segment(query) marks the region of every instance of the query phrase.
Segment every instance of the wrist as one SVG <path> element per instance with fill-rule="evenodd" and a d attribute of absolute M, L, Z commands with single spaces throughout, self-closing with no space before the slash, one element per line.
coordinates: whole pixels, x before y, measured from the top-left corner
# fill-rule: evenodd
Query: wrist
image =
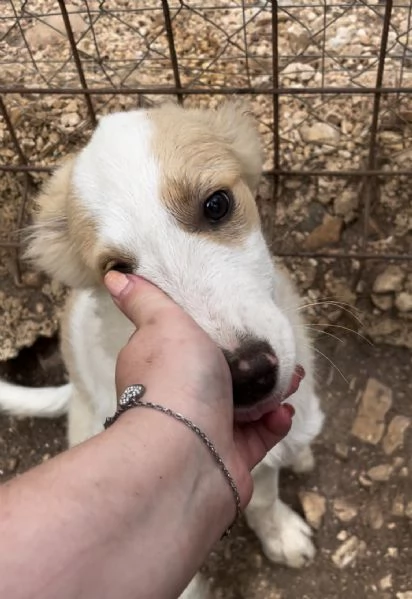
<path fill-rule="evenodd" d="M 122 437 L 126 436 L 140 459 L 145 459 L 154 476 L 162 480 L 162 488 L 170 483 L 172 487 L 168 492 L 168 500 L 173 513 L 173 500 L 181 503 L 184 520 L 182 528 L 187 530 L 189 535 L 195 534 L 203 526 L 202 539 L 206 533 L 210 535 L 212 543 L 217 540 L 233 521 L 236 514 L 236 502 L 229 481 L 219 466 L 218 461 L 199 435 L 186 424 L 171 415 L 149 407 L 140 406 L 131 408 L 120 417 L 116 426 L 122 422 Z M 142 401 L 153 402 L 148 393 Z M 160 405 L 166 407 L 166 403 L 161 401 L 156 397 Z M 140 449 L 143 444 L 145 458 Z M 175 515 L 179 517 L 179 507 Z"/>

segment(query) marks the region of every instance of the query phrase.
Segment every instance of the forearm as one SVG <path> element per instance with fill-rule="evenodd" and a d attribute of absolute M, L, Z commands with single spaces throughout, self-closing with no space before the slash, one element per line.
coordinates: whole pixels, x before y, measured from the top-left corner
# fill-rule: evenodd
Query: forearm
<path fill-rule="evenodd" d="M 168 416 L 143 408 L 136 408 L 123 415 L 111 429 L 0 488 L 0 596 L 10 599 L 26 599 L 34 597 L 69 599 L 117 598 L 162 599 L 176 598 L 198 568 L 234 513 L 230 491 L 213 460 L 194 433 Z"/>

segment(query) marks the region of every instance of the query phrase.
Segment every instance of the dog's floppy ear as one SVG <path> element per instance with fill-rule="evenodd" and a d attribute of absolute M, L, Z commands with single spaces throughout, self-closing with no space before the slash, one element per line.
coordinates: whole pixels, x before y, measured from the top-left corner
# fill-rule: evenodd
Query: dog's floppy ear
<path fill-rule="evenodd" d="M 243 101 L 235 100 L 231 100 L 223 103 L 217 110 L 215 114 L 215 123 L 217 133 L 224 136 L 233 149 L 242 165 L 243 175 L 247 184 L 254 195 L 256 193 L 262 171 L 262 167 L 263 157 L 260 137 L 257 128 L 257 123 L 251 112 Z"/>
<path fill-rule="evenodd" d="M 78 223 L 73 223 L 71 216 L 75 199 L 72 187 L 72 175 L 74 163 L 73 155 L 65 161 L 55 172 L 44 186 L 36 200 L 36 210 L 34 218 L 34 224 L 28 228 L 25 258 L 50 276 L 71 287 L 83 287 L 91 285 L 95 280 L 96 276 L 93 271 L 86 263 L 84 258 L 85 250 L 84 245 L 91 238 L 87 234 L 87 222 L 82 222 L 81 213 L 78 217 Z M 84 230 L 82 235 L 75 235 L 79 225 Z"/>

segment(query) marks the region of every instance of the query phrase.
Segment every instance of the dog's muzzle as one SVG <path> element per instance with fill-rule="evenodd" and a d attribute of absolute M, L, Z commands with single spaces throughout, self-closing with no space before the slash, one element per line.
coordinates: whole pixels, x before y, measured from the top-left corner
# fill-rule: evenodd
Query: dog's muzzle
<path fill-rule="evenodd" d="M 235 410 L 235 420 L 240 421 L 247 421 L 259 419 L 263 414 L 277 408 L 278 404 L 291 395 L 298 389 L 300 382 L 304 376 L 304 370 L 300 365 L 296 366 L 286 393 L 281 394 L 276 390 L 278 379 L 279 369 L 278 360 L 271 347 L 266 341 L 248 340 L 235 352 L 224 352 L 231 372 L 233 389 L 233 398 Z"/>

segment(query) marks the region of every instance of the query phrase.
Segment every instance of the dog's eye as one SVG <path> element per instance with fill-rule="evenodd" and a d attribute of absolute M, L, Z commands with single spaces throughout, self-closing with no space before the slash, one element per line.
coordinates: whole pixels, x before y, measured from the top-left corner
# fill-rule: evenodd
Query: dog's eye
<path fill-rule="evenodd" d="M 220 190 L 210 195 L 204 203 L 203 210 L 204 208 L 204 214 L 207 219 L 213 222 L 219 221 L 225 217 L 229 212 L 231 208 L 232 204 L 232 198 L 228 191 Z"/>
<path fill-rule="evenodd" d="M 125 262 L 116 262 L 111 268 L 111 270 L 115 270 L 122 273 L 128 274 L 132 274 L 133 270 L 132 265 L 129 264 Z"/>
<path fill-rule="evenodd" d="M 133 266 L 129 263 L 122 261 L 111 260 L 105 265 L 104 270 L 105 273 L 109 272 L 110 270 L 114 270 L 123 273 L 128 274 L 132 274 L 133 272 Z"/>

